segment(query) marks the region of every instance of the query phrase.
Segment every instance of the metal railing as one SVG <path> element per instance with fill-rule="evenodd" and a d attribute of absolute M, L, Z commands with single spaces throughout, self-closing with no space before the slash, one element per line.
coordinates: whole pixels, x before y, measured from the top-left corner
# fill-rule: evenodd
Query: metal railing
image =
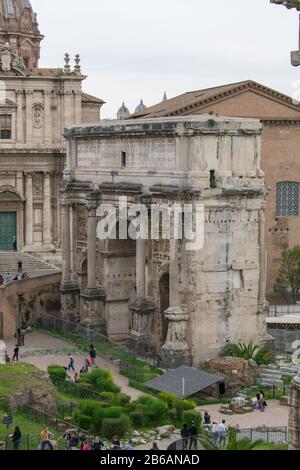
<path fill-rule="evenodd" d="M 253 443 L 257 441 L 261 441 L 267 444 L 286 444 L 288 441 L 288 427 L 274 427 L 270 428 L 264 427 L 257 427 L 259 428 L 236 429 L 236 439 L 238 440 L 247 439 Z M 168 448 L 169 451 L 194 450 L 205 450 L 205 441 L 210 434 L 213 441 L 213 437 L 210 431 L 204 431 L 208 434 L 203 435 L 203 439 L 198 437 L 181 439 L 172 443 Z M 223 443 L 224 447 L 227 441 L 228 435 Z M 215 443 L 217 446 L 218 442 Z"/>
<path fill-rule="evenodd" d="M 49 315 L 42 315 L 37 322 L 37 327 L 41 330 L 46 331 L 64 338 L 73 342 L 83 351 L 88 351 L 91 344 L 95 346 L 98 356 L 113 361 L 118 365 L 121 372 L 128 376 L 131 382 L 141 384 L 148 379 L 149 367 L 159 367 L 159 358 L 155 357 L 142 355 L 137 356 L 135 352 L 129 350 L 126 346 L 112 341 L 105 336 L 87 327 L 83 326 L 78 323 L 71 322 L 64 319 Z"/>

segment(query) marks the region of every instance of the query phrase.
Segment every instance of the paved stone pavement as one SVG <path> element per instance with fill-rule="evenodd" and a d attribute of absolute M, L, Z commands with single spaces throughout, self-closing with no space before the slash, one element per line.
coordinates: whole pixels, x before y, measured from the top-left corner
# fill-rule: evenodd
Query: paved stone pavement
<path fill-rule="evenodd" d="M 207 410 L 213 421 L 217 421 L 219 422 L 225 418 L 227 425 L 234 426 L 239 426 L 240 429 L 255 428 L 264 425 L 268 427 L 288 426 L 288 415 L 289 409 L 288 407 L 279 405 L 279 401 L 273 400 L 268 401 L 268 406 L 264 412 L 256 411 L 252 413 L 241 415 L 234 415 L 230 416 L 219 413 L 220 405 L 201 406 L 201 407 L 196 408 L 203 413 Z"/>
<path fill-rule="evenodd" d="M 25 346 L 20 348 L 20 360 L 34 365 L 45 372 L 50 364 L 55 364 L 64 366 L 68 366 L 68 354 L 72 354 L 75 361 L 75 368 L 79 371 L 83 365 L 84 354 L 71 342 L 42 333 L 38 332 L 33 332 L 25 336 Z M 128 379 L 118 373 L 118 367 L 109 361 L 98 357 L 96 360 L 96 365 L 100 368 L 104 368 L 110 370 L 113 375 L 115 383 L 119 385 L 122 389 L 122 392 L 131 396 L 132 400 L 136 400 L 142 393 L 128 385 Z M 6 341 L 9 354 L 12 357 L 16 339 L 13 338 Z"/>

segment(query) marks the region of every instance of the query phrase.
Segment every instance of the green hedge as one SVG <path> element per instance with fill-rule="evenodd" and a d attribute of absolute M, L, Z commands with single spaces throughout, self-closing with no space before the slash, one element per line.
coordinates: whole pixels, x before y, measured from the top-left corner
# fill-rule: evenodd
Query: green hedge
<path fill-rule="evenodd" d="M 202 428 L 202 417 L 201 413 L 195 410 L 186 410 L 188 411 L 184 411 L 182 417 L 182 424 L 186 424 L 190 427 L 192 423 L 193 422 L 194 422 L 198 431 L 198 433 L 200 433 Z"/>
<path fill-rule="evenodd" d="M 117 435 L 120 438 L 124 437 L 129 431 L 131 429 L 129 417 L 125 415 L 122 415 L 118 418 L 113 419 L 111 418 L 107 418 L 103 419 L 102 428 L 102 432 L 106 439 L 111 440 L 113 436 Z"/>
<path fill-rule="evenodd" d="M 64 367 L 57 365 L 49 365 L 48 368 L 48 373 L 50 378 L 53 383 L 53 384 L 57 385 L 57 384 L 61 383 L 61 380 L 66 380 L 67 376 L 67 373 Z"/>

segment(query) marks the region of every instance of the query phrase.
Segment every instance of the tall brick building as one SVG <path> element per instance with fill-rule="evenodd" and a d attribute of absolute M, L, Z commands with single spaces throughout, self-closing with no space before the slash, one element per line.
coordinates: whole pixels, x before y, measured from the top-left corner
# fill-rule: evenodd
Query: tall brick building
<path fill-rule="evenodd" d="M 267 274 L 267 291 L 269 295 L 273 292 L 276 278 L 280 264 L 282 248 L 286 242 L 291 246 L 300 243 L 300 234 L 299 225 L 300 221 L 299 204 L 300 164 L 299 146 L 300 142 L 300 105 L 296 104 L 290 97 L 253 81 L 246 81 L 238 83 L 189 92 L 152 106 L 130 117 L 137 118 L 145 118 L 179 116 L 207 113 L 237 117 L 258 118 L 263 122 L 262 149 L 262 161 L 261 166 L 266 175 L 266 183 L 271 189 L 267 202 L 266 219 Z"/>

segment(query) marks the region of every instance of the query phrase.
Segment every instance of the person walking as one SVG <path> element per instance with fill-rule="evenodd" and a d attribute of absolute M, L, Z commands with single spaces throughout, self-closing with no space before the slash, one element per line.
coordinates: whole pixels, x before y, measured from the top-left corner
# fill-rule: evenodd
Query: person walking
<path fill-rule="evenodd" d="M 41 439 L 40 448 L 42 451 L 46 449 L 44 448 L 47 447 L 51 450 L 54 450 L 50 437 L 51 437 L 55 436 L 48 430 L 48 427 L 44 427 L 44 428 L 41 433 L 40 436 Z"/>
<path fill-rule="evenodd" d="M 89 354 L 90 352 L 90 356 L 92 360 L 92 364 L 93 366 L 95 365 L 96 355 L 96 350 L 93 344 L 91 344 Z"/>
<path fill-rule="evenodd" d="M 17 240 L 15 236 L 13 238 L 12 244 L 14 253 L 15 252 L 19 251 L 17 249 Z"/>
<path fill-rule="evenodd" d="M 181 436 L 183 444 L 183 450 L 187 450 L 188 448 L 188 444 L 189 430 L 187 424 L 184 424 L 181 430 Z"/>
<path fill-rule="evenodd" d="M 99 437 L 97 435 L 94 439 L 93 444 L 92 442 L 91 450 L 94 451 L 101 451 L 104 447 L 104 443 L 102 442 L 101 441 Z"/>
<path fill-rule="evenodd" d="M 13 362 L 16 362 L 14 361 L 18 362 L 19 360 L 19 348 L 18 344 L 16 344 L 14 350 L 13 358 Z"/>
<path fill-rule="evenodd" d="M 212 437 L 214 444 L 216 444 L 217 446 L 219 438 L 219 434 L 217 429 L 218 425 L 218 423 L 214 421 L 212 427 Z"/>
<path fill-rule="evenodd" d="M 74 359 L 72 355 L 70 355 L 69 358 L 69 363 L 67 369 L 68 371 L 72 371 L 71 370 L 75 373 L 75 363 Z"/>
<path fill-rule="evenodd" d="M 227 430 L 225 425 L 227 421 L 223 420 L 222 423 L 218 424 L 217 428 L 219 445 L 222 447 L 226 445 L 227 434 Z"/>
<path fill-rule="evenodd" d="M 14 451 L 18 451 L 20 446 L 22 434 L 21 433 L 20 427 L 16 426 L 13 434 L 11 437 L 11 439 L 13 443 L 13 449 Z"/>
<path fill-rule="evenodd" d="M 160 450 L 157 443 L 155 442 L 154 442 L 151 449 L 149 450 L 153 452 L 158 452 Z"/>
<path fill-rule="evenodd" d="M 19 260 L 18 263 L 18 272 L 19 274 L 23 272 L 23 264 L 21 260 Z"/>
<path fill-rule="evenodd" d="M 189 430 L 189 437 L 190 441 L 189 450 L 197 450 L 197 443 L 198 431 L 194 421 L 192 424 Z"/>

